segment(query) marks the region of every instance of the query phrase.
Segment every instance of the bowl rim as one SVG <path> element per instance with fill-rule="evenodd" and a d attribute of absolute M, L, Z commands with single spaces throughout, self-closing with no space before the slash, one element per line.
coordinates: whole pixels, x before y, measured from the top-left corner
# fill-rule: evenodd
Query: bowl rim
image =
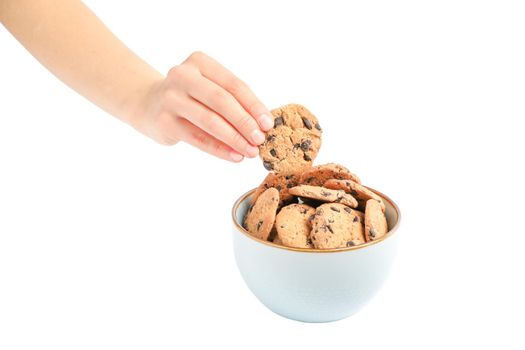
<path fill-rule="evenodd" d="M 381 197 L 389 203 L 393 207 L 397 214 L 397 220 L 395 225 L 383 236 L 376 240 L 370 241 L 356 246 L 324 249 L 290 247 L 277 244 L 254 237 L 240 224 L 236 221 L 236 214 L 241 203 L 258 188 L 255 188 L 246 192 L 237 199 L 233 205 L 231 213 L 234 226 L 242 233 L 250 239 L 271 247 L 286 250 L 307 253 L 335 253 L 361 249 L 366 248 L 384 241 L 394 235 L 400 225 L 401 217 L 401 213 L 399 208 L 393 200 L 384 194 L 374 189 L 367 186 L 364 186 Z"/>

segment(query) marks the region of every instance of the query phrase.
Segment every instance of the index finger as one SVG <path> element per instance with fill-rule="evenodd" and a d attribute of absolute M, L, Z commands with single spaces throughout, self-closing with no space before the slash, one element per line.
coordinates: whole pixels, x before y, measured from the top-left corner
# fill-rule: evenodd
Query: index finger
<path fill-rule="evenodd" d="M 203 76 L 217 84 L 229 92 L 250 115 L 256 120 L 263 131 L 267 131 L 273 127 L 274 121 L 268 110 L 260 100 L 256 96 L 246 84 L 218 62 L 204 53 L 196 52 L 189 57 L 188 61 L 195 64 Z"/>

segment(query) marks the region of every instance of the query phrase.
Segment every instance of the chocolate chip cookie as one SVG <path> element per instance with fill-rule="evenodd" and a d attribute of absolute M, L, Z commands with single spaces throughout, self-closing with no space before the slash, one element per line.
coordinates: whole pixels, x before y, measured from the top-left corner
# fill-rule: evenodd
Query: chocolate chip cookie
<path fill-rule="evenodd" d="M 277 210 L 279 202 L 279 191 L 274 188 L 269 188 L 262 193 L 255 202 L 253 206 L 249 209 L 244 221 L 244 228 L 255 237 L 263 240 L 267 240 L 271 232 L 274 225 Z"/>
<path fill-rule="evenodd" d="M 353 215 L 352 223 L 351 236 L 351 240 L 347 241 L 346 247 L 362 244 L 366 242 L 365 234 L 364 221 L 364 215 L 361 211 L 353 210 L 350 215 Z"/>
<path fill-rule="evenodd" d="M 346 247 L 348 247 L 357 245 L 362 244 L 366 242 L 364 231 L 364 213 L 358 210 L 345 206 L 344 210 L 352 216 L 351 240 L 347 241 Z"/>
<path fill-rule="evenodd" d="M 306 185 L 299 185 L 289 189 L 289 193 L 297 196 L 309 198 L 319 200 L 325 202 L 334 202 L 343 204 L 351 207 L 356 208 L 358 204 L 357 200 L 349 194 L 342 190 L 336 190 L 324 188 L 325 187 Z"/>
<path fill-rule="evenodd" d="M 280 197 L 279 208 L 290 203 L 294 201 L 294 196 L 289 193 L 289 189 L 297 185 L 299 178 L 299 174 L 292 172 L 280 173 L 276 173 L 270 172 L 256 190 L 252 198 L 252 203 L 254 203 L 261 193 L 271 187 L 276 188 L 279 192 L 279 199 Z"/>
<path fill-rule="evenodd" d="M 369 199 L 366 203 L 365 216 L 365 232 L 366 240 L 369 241 L 375 240 L 385 235 L 388 231 L 388 227 L 385 215 L 381 206 L 379 202 L 373 199 Z"/>
<path fill-rule="evenodd" d="M 312 229 L 310 237 L 315 248 L 322 249 L 338 248 L 356 245 L 364 242 L 364 237 L 355 236 L 359 234 L 354 229 L 354 221 L 356 216 L 346 209 L 346 206 L 338 203 L 327 203 L 318 207 L 312 220 Z"/>
<path fill-rule="evenodd" d="M 339 164 L 333 163 L 326 163 L 328 164 L 319 165 L 306 170 L 302 174 L 299 180 L 299 184 L 304 184 L 316 186 L 322 186 L 327 180 L 332 179 L 338 179 L 343 180 L 348 179 L 358 183 L 362 183 L 358 176 L 349 171 L 347 168 Z"/>
<path fill-rule="evenodd" d="M 277 231 L 277 235 L 284 246 L 303 248 L 314 248 L 310 239 L 311 225 L 310 217 L 315 214 L 315 209 L 305 204 L 290 204 L 290 205 L 283 207 L 276 218 L 275 224 Z"/>
<path fill-rule="evenodd" d="M 264 143 L 259 146 L 260 156 L 263 161 L 263 165 L 268 171 L 285 172 L 298 171 L 305 168 L 310 167 L 318 152 L 321 145 L 321 128 L 316 117 L 303 106 L 296 104 L 289 104 L 271 111 L 274 118 L 274 127 L 266 133 L 266 139 Z"/>
<path fill-rule="evenodd" d="M 351 180 L 344 180 L 330 179 L 325 182 L 323 186 L 330 189 L 343 190 L 347 193 L 351 194 L 355 198 L 357 199 L 360 208 L 366 208 L 366 202 L 370 199 L 374 199 L 380 203 L 383 213 L 385 210 L 385 205 L 381 197 L 362 185 Z"/>

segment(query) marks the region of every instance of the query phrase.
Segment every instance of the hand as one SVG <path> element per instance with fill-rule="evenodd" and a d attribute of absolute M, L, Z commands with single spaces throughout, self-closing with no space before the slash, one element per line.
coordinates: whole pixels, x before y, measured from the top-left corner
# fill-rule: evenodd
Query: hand
<path fill-rule="evenodd" d="M 165 79 L 152 88 L 146 103 L 142 117 L 135 123 L 135 127 L 161 144 L 172 145 L 180 141 L 186 142 L 204 151 L 223 159 L 235 162 L 241 161 L 244 156 L 251 157 L 257 156 L 259 150 L 256 146 L 264 142 L 265 138 L 263 132 L 273 128 L 273 119 L 268 111 L 246 84 L 213 59 L 200 52 L 194 52 L 181 64 L 172 68 Z"/>
<path fill-rule="evenodd" d="M 16 0 L 0 0 L 0 22 L 49 70 L 73 89 L 106 111 L 162 144 L 176 144 L 180 139 L 218 157 L 232 161 L 241 161 L 244 156 L 253 157 L 258 154 L 257 145 L 265 141 L 263 132 L 273 127 L 273 119 L 268 111 L 245 84 L 214 60 L 202 53 L 194 53 L 180 65 L 171 69 L 166 78 L 122 44 L 81 1 L 61 1 L 60 6 L 50 7 L 45 0 L 20 1 Z"/>

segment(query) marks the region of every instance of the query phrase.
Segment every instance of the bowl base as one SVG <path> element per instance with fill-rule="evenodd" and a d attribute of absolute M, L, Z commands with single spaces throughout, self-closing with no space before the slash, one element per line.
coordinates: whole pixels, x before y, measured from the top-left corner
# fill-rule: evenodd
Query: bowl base
<path fill-rule="evenodd" d="M 279 316 L 285 318 L 289 320 L 305 323 L 327 323 L 339 321 L 343 320 L 354 315 L 358 310 L 350 314 L 340 317 L 333 318 L 319 319 L 309 319 L 297 317 L 295 317 L 291 315 L 286 315 L 273 310 L 268 307 L 267 307 L 270 311 Z"/>

